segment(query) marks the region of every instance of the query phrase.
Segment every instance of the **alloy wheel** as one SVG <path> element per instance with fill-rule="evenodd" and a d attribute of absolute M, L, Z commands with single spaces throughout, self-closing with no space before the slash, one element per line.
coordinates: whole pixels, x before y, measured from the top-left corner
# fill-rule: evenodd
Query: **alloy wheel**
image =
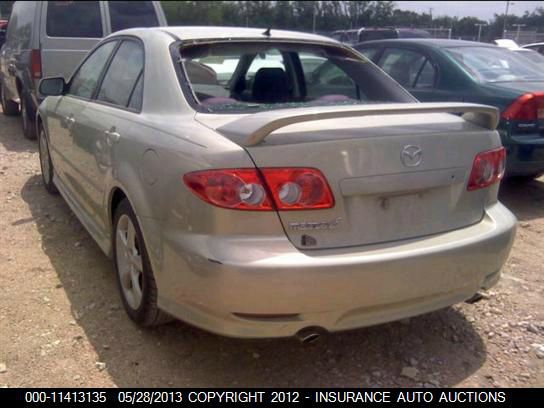
<path fill-rule="evenodd" d="M 127 215 L 123 214 L 118 220 L 116 232 L 116 260 L 122 291 L 127 303 L 132 309 L 137 310 L 140 306 L 142 302 L 143 292 L 143 268 L 139 242 L 134 225 Z"/>

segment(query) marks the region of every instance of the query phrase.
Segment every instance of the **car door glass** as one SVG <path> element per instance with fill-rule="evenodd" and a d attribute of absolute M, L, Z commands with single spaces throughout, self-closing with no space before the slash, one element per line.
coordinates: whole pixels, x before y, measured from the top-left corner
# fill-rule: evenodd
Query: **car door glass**
<path fill-rule="evenodd" d="M 101 38 L 103 34 L 100 6 L 98 1 L 47 1 L 46 33 L 50 37 L 73 37 L 96 38 Z"/>
<path fill-rule="evenodd" d="M 97 100 L 124 107 L 128 105 L 129 99 L 139 77 L 144 65 L 144 53 L 143 48 L 137 41 L 123 41 L 112 60 L 102 82 L 97 98 Z"/>
<path fill-rule="evenodd" d="M 309 53 L 299 52 L 299 57 L 303 72 L 305 77 L 309 77 L 321 66 L 328 60 L 324 57 L 323 57 Z"/>
<path fill-rule="evenodd" d="M 110 41 L 97 48 L 87 59 L 81 66 L 70 82 L 68 94 L 88 99 L 92 97 L 98 83 L 101 74 L 113 50 L 117 43 L 116 41 Z"/>
<path fill-rule="evenodd" d="M 325 60 L 321 65 L 312 71 L 310 75 L 305 75 L 306 96 L 310 100 L 327 98 L 325 99 L 333 101 L 353 100 L 360 99 L 360 92 L 355 83 L 348 74 L 330 60 Z M 301 61 L 303 59 L 301 55 Z"/>
<path fill-rule="evenodd" d="M 132 27 L 153 27 L 159 25 L 155 10 L 151 1 L 109 1 L 108 3 L 111 22 L 111 28 L 113 32 Z"/>
<path fill-rule="evenodd" d="M 143 70 L 140 74 L 131 96 L 130 101 L 128 107 L 135 110 L 140 111 L 142 106 L 143 94 Z"/>
<path fill-rule="evenodd" d="M 414 88 L 423 89 L 428 89 L 434 87 L 436 75 L 436 71 L 430 60 L 427 59 L 424 64 L 417 78 L 415 83 Z"/>
<path fill-rule="evenodd" d="M 376 56 L 379 50 L 378 48 L 365 48 L 367 49 L 363 49 L 357 50 L 367 58 L 372 61 Z"/>
<path fill-rule="evenodd" d="M 405 87 L 412 87 L 419 72 L 426 60 L 426 57 L 420 53 L 409 50 L 403 49 L 390 48 L 385 50 L 379 62 L 379 66 L 402 86 Z"/>

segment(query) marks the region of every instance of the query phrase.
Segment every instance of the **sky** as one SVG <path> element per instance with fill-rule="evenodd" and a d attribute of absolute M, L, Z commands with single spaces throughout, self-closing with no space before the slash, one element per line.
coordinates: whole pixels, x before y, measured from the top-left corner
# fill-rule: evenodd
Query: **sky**
<path fill-rule="evenodd" d="M 447 15 L 453 17 L 457 16 L 460 18 L 467 16 L 477 17 L 484 20 L 488 20 L 493 18 L 494 14 L 504 14 L 506 7 L 506 1 L 396 1 L 397 8 L 412 11 L 429 13 L 429 8 L 432 8 L 433 17 L 437 16 Z M 508 15 L 523 15 L 525 11 L 532 11 L 539 7 L 544 7 L 544 1 L 510 1 Z"/>

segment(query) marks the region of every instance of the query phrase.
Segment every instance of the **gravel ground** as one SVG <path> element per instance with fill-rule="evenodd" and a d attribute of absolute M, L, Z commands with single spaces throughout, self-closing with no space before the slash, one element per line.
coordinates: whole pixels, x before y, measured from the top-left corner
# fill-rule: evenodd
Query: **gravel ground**
<path fill-rule="evenodd" d="M 271 340 L 238 340 L 216 336 L 179 322 L 148 330 L 139 329 L 129 321 L 121 307 L 112 266 L 60 197 L 48 195 L 42 185 L 36 142 L 23 139 L 19 118 L 9 118 L 0 114 L 0 299 L 0 386 L 17 387 L 97 387 L 108 386 L 131 387 L 261 386 L 274 387 L 379 387 L 383 386 L 424 387 L 446 386 L 473 387 L 544 386 L 544 179 L 524 183 L 506 183 L 501 188 L 501 199 L 521 220 L 517 238 L 500 282 L 477 303 L 463 304 L 407 320 L 329 336 L 314 345 L 304 346 L 293 339 Z"/>

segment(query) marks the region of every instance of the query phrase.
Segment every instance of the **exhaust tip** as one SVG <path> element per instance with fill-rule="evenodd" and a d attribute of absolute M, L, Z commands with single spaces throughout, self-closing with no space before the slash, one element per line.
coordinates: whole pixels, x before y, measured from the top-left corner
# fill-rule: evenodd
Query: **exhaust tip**
<path fill-rule="evenodd" d="M 323 335 L 327 333 L 327 331 L 320 327 L 308 327 L 302 329 L 298 332 L 297 332 L 295 336 L 302 344 L 307 345 L 316 343 Z"/>
<path fill-rule="evenodd" d="M 476 292 L 473 296 L 466 300 L 465 299 L 465 303 L 469 304 L 473 304 L 478 302 L 486 297 L 485 295 L 480 292 Z"/>

